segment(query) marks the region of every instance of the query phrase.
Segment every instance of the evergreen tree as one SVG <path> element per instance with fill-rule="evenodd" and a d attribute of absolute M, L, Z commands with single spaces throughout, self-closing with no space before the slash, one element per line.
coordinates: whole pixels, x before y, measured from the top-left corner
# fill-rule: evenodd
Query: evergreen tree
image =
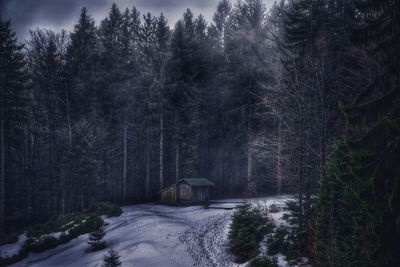
<path fill-rule="evenodd" d="M 326 175 L 321 177 L 320 188 L 316 205 L 316 218 L 317 260 L 319 265 L 332 267 L 347 266 L 368 266 L 368 262 L 366 252 L 360 245 L 363 241 L 361 236 L 357 234 L 354 222 L 361 222 L 368 219 L 362 212 L 362 205 L 346 185 L 342 182 L 352 176 L 348 168 L 351 159 L 346 153 L 346 146 L 345 142 L 341 141 L 334 147 L 334 155 L 328 164 Z"/>
<path fill-rule="evenodd" d="M 123 164 L 124 139 L 127 122 L 126 114 L 126 110 L 129 100 L 123 97 L 124 93 L 128 92 L 132 89 L 129 85 L 126 69 L 127 65 L 130 61 L 130 58 L 123 58 L 127 51 L 124 51 L 124 44 L 128 45 L 128 40 L 122 37 L 122 31 L 124 23 L 124 18 L 117 5 L 114 2 L 107 18 L 102 21 L 99 30 L 100 48 L 100 67 L 96 74 L 96 113 L 103 122 L 105 135 L 104 140 L 103 151 L 101 155 L 103 163 L 103 169 L 101 175 L 102 179 L 105 183 L 106 193 L 109 197 L 115 201 L 120 201 L 124 195 L 122 184 L 124 183 Z"/>
<path fill-rule="evenodd" d="M 92 251 L 95 251 L 100 250 L 106 247 L 106 244 L 104 240 L 103 239 L 105 235 L 104 229 L 105 228 L 101 227 L 96 230 L 90 233 L 89 235 L 89 239 L 88 243 L 91 247 Z"/>
<path fill-rule="evenodd" d="M 10 21 L 3 21 L 0 16 L 0 113 L 0 237 L 4 234 L 6 220 L 10 215 L 15 213 L 14 207 L 16 203 L 10 203 L 10 196 L 5 194 L 8 192 L 14 194 L 16 191 L 8 189 L 14 187 L 12 180 L 16 179 L 17 172 L 15 171 L 21 167 L 18 163 L 17 153 L 21 153 L 21 146 L 25 135 L 23 130 L 27 117 L 26 106 L 27 108 L 27 100 L 26 81 L 24 56 L 22 50 L 24 46 L 17 43 L 16 35 L 11 30 L 10 25 Z"/>
<path fill-rule="evenodd" d="M 218 5 L 217 7 L 217 11 L 215 13 L 213 17 L 213 23 L 209 29 L 209 33 L 211 37 L 215 42 L 214 46 L 213 48 L 222 54 L 224 51 L 225 42 L 227 30 L 227 25 L 230 13 L 231 13 L 232 7 L 231 3 L 227 0 L 221 0 Z"/>
<path fill-rule="evenodd" d="M 254 137 L 266 126 L 261 120 L 259 116 L 263 111 L 262 99 L 264 94 L 261 86 L 261 82 L 270 83 L 272 75 L 268 67 L 266 68 L 263 59 L 268 50 L 266 36 L 265 32 L 263 28 L 265 22 L 266 10 L 264 4 L 259 0 L 247 0 L 236 4 L 229 19 L 226 41 L 226 51 L 229 62 L 229 71 L 233 77 L 231 91 L 227 101 L 227 107 L 230 115 L 227 119 L 233 127 L 229 130 L 235 137 L 227 137 L 233 141 L 233 145 L 241 147 L 238 153 L 241 171 L 233 175 L 240 177 L 242 186 L 245 185 L 249 194 L 253 194 L 257 193 L 258 181 L 262 178 L 258 176 L 254 150 Z M 246 177 L 244 181 L 242 177 Z"/>
<path fill-rule="evenodd" d="M 79 138 L 89 137 L 89 139 L 83 139 L 89 142 L 100 141 L 98 137 L 94 136 L 93 126 L 98 118 L 96 115 L 96 103 L 97 97 L 95 88 L 95 76 L 98 69 L 99 61 L 99 46 L 94 21 L 87 12 L 86 8 L 82 8 L 79 20 L 70 36 L 70 41 L 67 48 L 66 61 L 66 78 L 68 85 L 65 92 L 66 120 L 68 131 L 68 151 L 64 154 L 61 173 L 63 183 L 62 186 L 63 203 L 65 203 L 62 208 L 63 212 L 74 210 L 84 210 L 94 199 L 89 199 L 89 194 L 93 196 L 97 192 L 99 183 L 94 179 L 97 174 L 99 157 L 93 154 L 96 150 Z M 79 157 L 81 152 L 84 157 Z M 79 191 L 79 195 L 74 193 Z M 90 136 L 86 136 L 90 132 Z M 101 194 L 99 193 L 96 198 Z"/>
<path fill-rule="evenodd" d="M 400 97 L 399 82 L 400 74 L 398 66 L 400 65 L 399 46 L 400 26 L 400 3 L 396 1 L 371 1 L 358 2 L 359 22 L 359 27 L 355 29 L 354 40 L 357 44 L 366 49 L 379 66 L 380 70 L 376 76 L 374 83 L 364 89 L 350 106 L 345 109 L 349 129 L 347 137 L 348 154 L 351 159 L 349 166 L 352 176 L 343 181 L 352 191 L 361 204 L 362 212 L 368 219 L 354 222 L 357 234 L 362 237 L 362 245 L 367 255 L 370 266 L 399 266 L 398 248 L 400 244 L 400 211 L 399 154 L 399 132 L 400 110 L 399 101 Z"/>
<path fill-rule="evenodd" d="M 32 132 L 36 138 L 41 136 L 43 144 L 39 149 L 42 156 L 40 168 L 35 170 L 38 176 L 37 185 L 37 189 L 40 193 L 35 200 L 41 208 L 36 209 L 39 215 L 51 216 L 58 213 L 61 209 L 60 203 L 62 198 L 61 187 L 62 182 L 60 178 L 60 160 L 63 154 L 63 144 L 67 143 L 67 137 L 60 134 L 59 130 L 66 126 L 65 125 L 67 118 L 65 105 L 66 101 L 65 89 L 66 85 L 65 78 L 65 58 L 66 36 L 65 32 L 57 34 L 52 31 L 38 29 L 35 31 L 31 32 L 31 39 L 28 43 L 28 50 L 27 54 L 28 64 L 28 70 L 30 81 L 32 88 L 32 96 L 35 100 L 31 102 L 32 106 L 33 112 L 37 114 L 31 122 Z"/>
<path fill-rule="evenodd" d="M 70 86 L 66 89 L 70 89 L 66 93 L 68 97 L 68 102 L 67 106 L 70 117 L 69 127 L 72 128 L 73 121 L 77 121 L 82 117 L 88 114 L 92 111 L 95 94 L 94 93 L 94 75 L 98 66 L 98 40 L 96 32 L 95 22 L 87 12 L 87 8 L 82 8 L 79 20 L 70 36 L 70 41 L 67 48 L 67 53 L 66 57 L 67 61 L 66 71 L 69 77 Z"/>
<path fill-rule="evenodd" d="M 168 85 L 171 89 L 168 96 L 168 107 L 173 112 L 173 116 L 175 151 L 175 175 L 176 179 L 197 176 L 199 170 L 198 165 L 198 139 L 199 111 L 198 107 L 199 93 L 198 84 L 200 81 L 199 60 L 198 62 L 199 51 L 196 43 L 195 26 L 192 12 L 188 9 L 184 14 L 184 18 L 177 23 L 174 30 L 171 41 L 171 56 L 168 67 L 169 71 L 168 75 L 169 81 Z"/>
<path fill-rule="evenodd" d="M 110 250 L 109 250 L 107 255 L 104 256 L 103 261 L 102 267 L 116 267 L 121 266 L 121 263 L 119 259 L 120 257 L 117 252 L 113 249 L 112 249 Z"/>

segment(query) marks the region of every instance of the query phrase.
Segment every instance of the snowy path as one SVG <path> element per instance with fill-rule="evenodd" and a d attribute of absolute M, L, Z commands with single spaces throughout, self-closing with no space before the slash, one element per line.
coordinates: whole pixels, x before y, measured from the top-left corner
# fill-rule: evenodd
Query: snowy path
<path fill-rule="evenodd" d="M 227 251 L 227 234 L 232 210 L 214 209 L 205 209 L 200 206 L 187 207 L 183 208 L 149 204 L 143 204 L 123 208 L 124 212 L 120 217 L 105 219 L 107 223 L 105 239 L 109 247 L 113 246 L 119 253 L 123 267 L 158 267 L 229 267 L 242 266 L 232 262 L 232 257 Z M 45 252 L 31 255 L 22 261 L 11 266 L 18 267 L 28 266 L 33 267 L 100 267 L 106 250 L 88 253 L 86 252 L 88 235 L 84 235 L 66 244 Z M 260 201 L 261 204 L 283 203 L 288 197 L 268 197 L 260 199 L 251 199 L 252 202 Z M 224 202 L 237 202 L 237 200 L 225 200 Z"/>

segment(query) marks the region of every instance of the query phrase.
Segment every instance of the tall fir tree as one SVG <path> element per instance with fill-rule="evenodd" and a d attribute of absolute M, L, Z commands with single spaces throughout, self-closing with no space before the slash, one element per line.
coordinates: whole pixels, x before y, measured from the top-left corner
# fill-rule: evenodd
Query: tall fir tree
<path fill-rule="evenodd" d="M 17 179 L 15 170 L 19 168 L 16 153 L 21 150 L 21 146 L 24 138 L 24 124 L 27 118 L 27 109 L 26 111 L 28 96 L 26 86 L 27 78 L 25 74 L 25 65 L 24 56 L 22 51 L 24 46 L 17 43 L 17 39 L 10 26 L 10 21 L 3 21 L 0 16 L 0 113 L 0 237 L 4 234 L 6 221 L 10 214 L 15 214 L 16 210 L 13 209 L 16 203 L 9 203 L 10 197 L 6 192 L 16 192 L 13 190 L 6 190 L 6 188 L 14 188 L 13 179 Z"/>
<path fill-rule="evenodd" d="M 363 239 L 362 245 L 367 255 L 370 266 L 399 266 L 398 248 L 400 244 L 400 208 L 399 157 L 400 153 L 399 138 L 400 104 L 399 106 L 400 93 L 399 86 L 400 74 L 398 66 L 400 66 L 399 44 L 400 28 L 400 3 L 396 1 L 377 1 L 372 0 L 357 2 L 358 17 L 358 26 L 355 30 L 353 41 L 365 49 L 378 65 L 379 69 L 374 82 L 363 90 L 352 104 L 344 109 L 348 124 L 348 132 L 347 136 L 348 154 L 351 158 L 349 166 L 352 176 L 343 181 L 349 186 L 360 203 L 367 220 L 355 222 L 356 231 Z"/>

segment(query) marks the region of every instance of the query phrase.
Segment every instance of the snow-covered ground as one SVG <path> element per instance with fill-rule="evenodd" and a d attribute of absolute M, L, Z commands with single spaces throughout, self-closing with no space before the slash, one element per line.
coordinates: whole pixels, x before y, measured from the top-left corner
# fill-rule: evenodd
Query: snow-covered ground
<path fill-rule="evenodd" d="M 221 203 L 213 204 L 210 209 L 205 209 L 201 206 L 183 207 L 174 207 L 150 204 L 146 204 L 124 207 L 121 217 L 104 219 L 107 224 L 105 239 L 109 247 L 114 247 L 121 257 L 122 266 L 131 267 L 191 267 L 226 267 L 243 266 L 234 263 L 232 256 L 228 253 L 227 236 L 230 220 L 233 210 L 222 209 L 234 206 L 245 200 L 233 199 L 220 201 Z M 101 267 L 102 259 L 107 250 L 86 253 L 88 235 L 83 235 L 65 244 L 46 252 L 35 254 L 31 253 L 26 259 L 13 265 L 15 267 L 29 266 L 34 267 Z M 255 205 L 269 206 L 273 204 L 281 205 L 288 200 L 288 196 L 247 199 Z M 271 214 L 274 221 L 279 224 L 282 212 Z M 281 261 L 283 267 L 285 262 Z"/>

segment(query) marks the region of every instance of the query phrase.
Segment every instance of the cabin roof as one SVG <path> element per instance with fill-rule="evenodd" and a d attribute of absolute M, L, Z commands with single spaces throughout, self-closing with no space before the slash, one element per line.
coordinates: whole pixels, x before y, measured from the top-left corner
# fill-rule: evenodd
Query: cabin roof
<path fill-rule="evenodd" d="M 205 178 L 186 178 L 179 180 L 178 183 L 184 182 L 191 186 L 214 186 L 214 183 Z"/>

